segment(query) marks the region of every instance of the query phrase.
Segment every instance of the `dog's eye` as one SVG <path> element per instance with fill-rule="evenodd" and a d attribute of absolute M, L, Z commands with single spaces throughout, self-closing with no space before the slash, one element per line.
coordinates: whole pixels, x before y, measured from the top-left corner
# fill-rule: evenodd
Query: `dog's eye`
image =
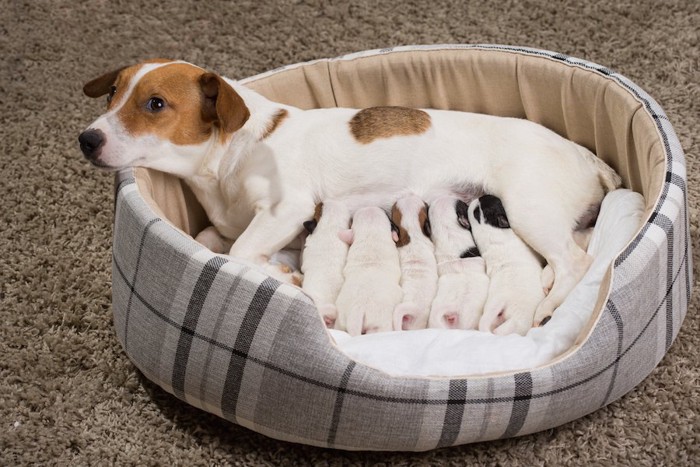
<path fill-rule="evenodd" d="M 116 86 L 112 85 L 110 88 L 110 90 L 107 98 L 107 102 L 109 103 L 111 102 L 114 95 L 116 94 L 117 88 Z"/>
<path fill-rule="evenodd" d="M 146 103 L 146 107 L 149 111 L 153 112 L 157 112 L 165 108 L 165 101 L 162 99 L 157 97 L 153 97 L 149 99 L 150 100 Z"/>

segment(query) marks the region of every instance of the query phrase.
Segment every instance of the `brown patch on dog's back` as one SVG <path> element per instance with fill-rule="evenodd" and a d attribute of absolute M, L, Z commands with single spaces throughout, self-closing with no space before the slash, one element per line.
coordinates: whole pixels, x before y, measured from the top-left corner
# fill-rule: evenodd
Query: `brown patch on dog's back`
<path fill-rule="evenodd" d="M 270 123 L 268 127 L 264 133 L 262 139 L 269 137 L 288 116 L 288 111 L 285 109 L 280 109 L 274 114 Z"/>
<path fill-rule="evenodd" d="M 357 141 L 363 144 L 368 144 L 380 138 L 386 138 L 394 136 L 405 136 L 422 134 L 431 127 L 431 118 L 426 112 L 418 109 L 394 106 L 378 106 L 364 109 L 355 114 L 349 123 L 352 135 Z"/>
<path fill-rule="evenodd" d="M 401 247 L 409 244 L 411 240 L 410 236 L 402 224 L 402 212 L 398 209 L 397 204 L 393 204 L 391 212 L 391 219 L 393 223 L 397 226 L 399 231 L 398 234 L 399 239 L 396 243 L 396 247 Z"/>

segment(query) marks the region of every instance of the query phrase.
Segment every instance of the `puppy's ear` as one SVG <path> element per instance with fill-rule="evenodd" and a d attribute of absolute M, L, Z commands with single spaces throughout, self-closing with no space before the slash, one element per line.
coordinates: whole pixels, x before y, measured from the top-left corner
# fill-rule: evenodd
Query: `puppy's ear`
<path fill-rule="evenodd" d="M 85 95 L 92 98 L 96 98 L 108 94 L 112 85 L 114 84 L 120 72 L 127 67 L 122 67 L 115 70 L 104 74 L 90 81 L 83 86 L 83 91 Z"/>
<path fill-rule="evenodd" d="M 392 234 L 392 238 L 398 247 L 404 246 L 410 242 L 410 237 L 405 229 L 401 227 L 402 221 L 402 214 L 396 202 L 392 207 L 389 217 L 391 228 Z"/>
<path fill-rule="evenodd" d="M 464 201 L 458 200 L 455 207 L 456 208 L 457 218 L 458 221 L 461 226 L 466 229 L 471 230 L 471 228 L 468 217 L 468 206 Z"/>
<path fill-rule="evenodd" d="M 205 73 L 200 77 L 199 81 L 204 97 L 202 108 L 202 119 L 206 122 L 211 122 L 217 124 L 222 131 L 228 133 L 233 133 L 242 127 L 251 115 L 243 100 L 225 80 L 219 76 L 213 73 Z"/>
<path fill-rule="evenodd" d="M 486 223 L 494 227 L 502 229 L 510 228 L 510 226 L 504 206 L 499 198 L 491 195 L 486 195 L 481 197 L 479 201 L 483 214 Z"/>
<path fill-rule="evenodd" d="M 317 221 L 315 220 L 304 221 L 303 225 L 305 229 L 309 234 L 313 234 L 315 229 L 317 226 Z"/>
<path fill-rule="evenodd" d="M 428 211 L 428 205 L 426 204 L 424 208 L 419 212 L 419 221 L 423 233 L 426 237 L 431 238 L 432 232 L 431 225 L 429 220 Z"/>

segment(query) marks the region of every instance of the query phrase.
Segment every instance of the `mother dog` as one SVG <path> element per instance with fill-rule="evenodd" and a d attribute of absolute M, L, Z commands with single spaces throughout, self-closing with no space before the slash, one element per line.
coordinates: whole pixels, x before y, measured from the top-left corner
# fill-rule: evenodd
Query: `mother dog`
<path fill-rule="evenodd" d="M 380 206 L 388 210 L 398 198 L 414 193 L 429 203 L 438 196 L 453 195 L 468 201 L 486 192 L 501 198 L 513 230 L 548 261 L 555 276 L 549 295 L 537 307 L 534 325 L 549 317 L 587 270 L 592 260 L 574 241 L 573 231 L 587 226 L 607 192 L 621 185 L 619 176 L 588 150 L 528 120 L 442 110 L 423 110 L 400 107 L 374 107 L 361 110 L 345 108 L 303 110 L 269 100 L 234 81 L 182 61 L 156 60 L 112 71 L 85 84 L 84 93 L 91 97 L 108 96 L 108 109 L 79 136 L 80 146 L 86 158 L 98 167 L 115 170 L 131 166 L 149 167 L 181 177 L 192 189 L 219 233 L 235 241 L 229 254 L 261 264 L 301 233 L 303 222 L 311 218 L 317 203 L 326 199 L 343 199 L 352 210 L 365 206 Z"/>

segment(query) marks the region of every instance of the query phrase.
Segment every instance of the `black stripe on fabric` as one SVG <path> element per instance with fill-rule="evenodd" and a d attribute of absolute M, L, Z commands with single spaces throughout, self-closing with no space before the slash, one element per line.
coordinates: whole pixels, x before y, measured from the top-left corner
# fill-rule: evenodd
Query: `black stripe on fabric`
<path fill-rule="evenodd" d="M 530 401 L 532 398 L 533 380 L 530 372 L 519 373 L 514 375 L 515 387 L 515 397 L 513 403 L 511 415 L 509 423 L 504 433 L 501 438 L 507 438 L 515 436 L 522 428 L 529 413 Z"/>
<path fill-rule="evenodd" d="M 666 299 L 666 330 L 665 351 L 668 351 L 673 341 L 674 327 L 673 319 L 674 317 L 674 311 L 673 307 L 674 301 L 674 297 L 671 293 Z M 666 273 L 667 284 L 671 284 L 673 281 L 673 260 L 674 246 L 673 242 L 674 232 L 674 227 L 672 223 L 670 223 L 667 233 L 667 275 Z"/>
<path fill-rule="evenodd" d="M 212 285 L 219 270 L 227 262 L 224 258 L 216 256 L 212 258 L 205 264 L 193 289 L 182 324 L 174 361 L 173 365 L 172 384 L 174 394 L 183 399 L 185 395 L 185 379 L 187 367 L 194 334 L 203 307 Z"/>
<path fill-rule="evenodd" d="M 602 407 L 608 404 L 613 389 L 616 382 L 620 358 L 622 353 L 624 324 L 620 314 L 615 304 L 610 300 L 608 303 L 608 309 L 616 324 L 618 337 L 617 354 L 609 386 L 601 406 Z"/>
<path fill-rule="evenodd" d="M 350 377 L 356 365 L 356 361 L 351 361 L 346 368 L 341 378 L 340 383 L 336 390 L 337 394 L 331 424 L 327 441 L 328 447 L 334 447 L 341 416 L 342 409 L 348 383 L 349 383 Z"/>
<path fill-rule="evenodd" d="M 212 339 L 216 340 L 219 336 L 223 322 L 226 317 L 226 310 L 230 309 L 235 295 L 242 280 L 242 278 L 248 270 L 246 266 L 240 273 L 236 275 L 217 314 L 217 318 L 213 328 L 214 331 Z M 208 374 L 209 376 L 215 349 L 219 348 L 210 344 L 207 349 L 207 355 L 205 359 L 204 366 L 200 383 L 198 398 L 200 401 L 205 399 Z"/>
<path fill-rule="evenodd" d="M 464 404 L 506 403 L 526 399 L 537 399 L 562 393 L 592 381 L 610 369 L 628 353 L 633 348 L 655 319 L 665 299 L 657 307 L 649 320 L 637 336 L 623 352 L 620 356 L 604 367 L 585 378 L 559 388 L 525 397 L 514 396 L 510 397 L 491 397 L 465 400 Z M 248 354 L 236 348 L 195 332 L 194 337 L 215 346 L 232 354 L 232 356 L 253 363 L 282 375 L 320 388 L 337 391 L 337 386 L 302 375 Z M 450 401 L 443 399 L 424 399 L 378 396 L 362 391 L 345 389 L 345 393 L 370 400 L 391 403 L 403 404 L 444 405 Z M 180 328 L 180 324 L 174 321 L 155 308 L 134 290 L 134 296 L 150 311 L 168 324 L 176 328 Z M 688 253 L 687 249 L 673 282 L 666 292 L 665 297 L 668 297 L 686 262 Z M 115 258 L 115 264 L 120 275 L 125 284 L 130 285 Z"/>
<path fill-rule="evenodd" d="M 131 282 L 126 281 L 130 288 L 130 293 L 125 314 L 124 337 L 124 344 L 125 350 L 128 354 L 128 341 L 129 321 L 133 298 L 135 294 L 135 285 L 140 266 L 142 254 L 146 237 L 150 229 L 153 225 L 162 220 L 158 218 L 154 218 L 147 223 L 141 236 L 133 277 Z M 116 257 L 115 262 L 116 264 Z"/>
<path fill-rule="evenodd" d="M 119 181 L 115 189 L 115 195 L 118 195 L 123 188 L 127 185 L 129 185 L 136 182 L 135 178 L 132 176 L 130 176 Z"/>
<path fill-rule="evenodd" d="M 457 438 L 461 429 L 465 408 L 465 403 L 467 392 L 467 380 L 450 380 L 448 398 L 444 420 L 441 435 L 437 447 L 439 448 L 453 445 Z"/>
<path fill-rule="evenodd" d="M 258 326 L 275 292 L 282 283 L 269 277 L 259 285 L 251 302 L 245 314 L 235 341 L 232 354 L 227 372 L 222 395 L 221 407 L 224 417 L 234 420 L 244 371 L 247 361 L 251 359 L 248 354 Z"/>

